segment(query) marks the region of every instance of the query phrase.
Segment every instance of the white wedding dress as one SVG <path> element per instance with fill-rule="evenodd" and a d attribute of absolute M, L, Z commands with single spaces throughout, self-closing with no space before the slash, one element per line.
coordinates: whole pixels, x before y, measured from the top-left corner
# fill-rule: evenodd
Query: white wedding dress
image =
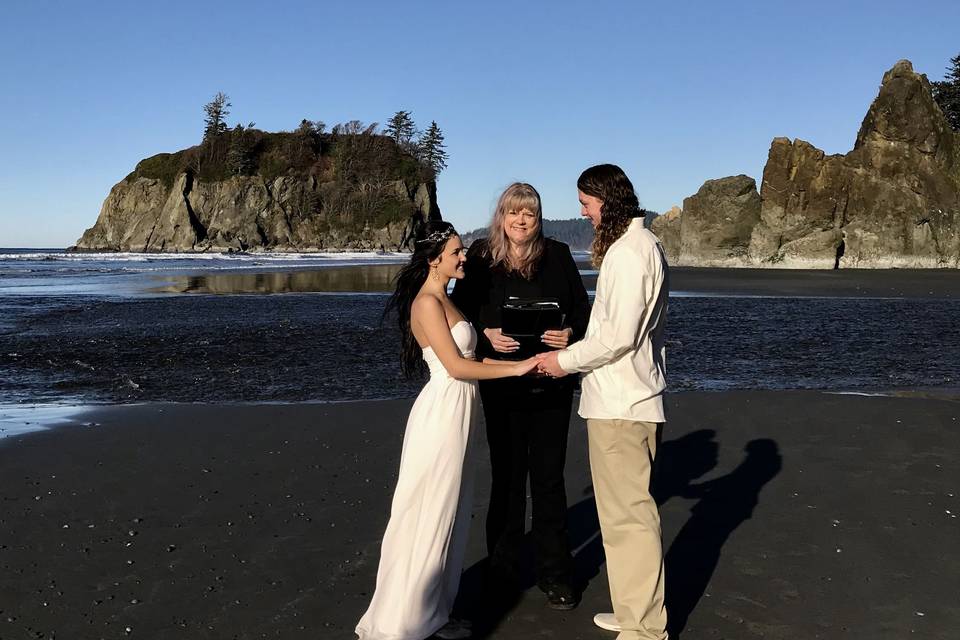
<path fill-rule="evenodd" d="M 478 412 L 478 389 L 475 381 L 462 381 L 451 378 L 431 348 L 425 347 L 422 354 L 430 370 L 430 378 L 413 405 L 406 425 L 398 480 L 392 503 L 390 518 L 383 538 L 375 592 L 369 607 L 355 629 L 361 640 L 424 640 L 446 624 L 458 590 L 469 526 L 473 487 L 473 454 Z M 463 357 L 473 357 L 477 338 L 473 327 L 465 320 L 451 327 L 451 333 Z"/>

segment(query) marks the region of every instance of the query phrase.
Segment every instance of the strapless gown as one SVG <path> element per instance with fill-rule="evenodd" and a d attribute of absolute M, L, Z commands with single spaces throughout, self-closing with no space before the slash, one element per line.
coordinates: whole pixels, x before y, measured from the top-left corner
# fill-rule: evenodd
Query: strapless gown
<path fill-rule="evenodd" d="M 446 624 L 456 596 L 462 570 L 472 502 L 475 441 L 477 437 L 478 389 L 476 382 L 456 380 L 449 375 L 430 347 L 423 349 L 423 357 L 429 367 L 430 378 L 413 405 L 406 425 L 398 480 L 392 503 L 390 518 L 383 538 L 375 591 L 368 609 L 355 628 L 361 640 L 424 640 Z M 463 357 L 473 357 L 477 338 L 473 327 L 465 320 L 451 327 L 451 333 Z"/>

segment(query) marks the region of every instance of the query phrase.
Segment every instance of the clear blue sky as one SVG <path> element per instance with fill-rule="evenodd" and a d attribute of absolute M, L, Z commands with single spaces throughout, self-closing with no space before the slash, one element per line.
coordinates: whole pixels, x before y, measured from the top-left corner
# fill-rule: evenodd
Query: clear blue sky
<path fill-rule="evenodd" d="M 485 225 L 498 192 L 513 180 L 526 180 L 540 189 L 549 219 L 577 216 L 575 180 L 583 168 L 599 162 L 618 162 L 630 175 L 645 207 L 663 211 L 696 191 L 704 180 L 743 172 L 759 180 L 772 137 L 800 137 L 833 154 L 848 151 L 885 70 L 904 57 L 932 79 L 941 79 L 950 57 L 960 52 L 960 1 L 665 2 L 327 2 L 215 3 L 62 2 L 14 0 L 5 3 L 0 30 L 0 246 L 68 246 L 93 222 L 108 191 L 144 157 L 197 144 L 202 133 L 202 107 L 218 89 L 230 95 L 233 105 L 229 123 L 254 121 L 263 130 L 294 129 L 303 117 L 333 123 L 355 119 L 384 122 L 395 110 L 408 109 L 423 128 L 435 119 L 445 133 L 451 162 L 438 183 L 443 215 L 463 230 Z"/>

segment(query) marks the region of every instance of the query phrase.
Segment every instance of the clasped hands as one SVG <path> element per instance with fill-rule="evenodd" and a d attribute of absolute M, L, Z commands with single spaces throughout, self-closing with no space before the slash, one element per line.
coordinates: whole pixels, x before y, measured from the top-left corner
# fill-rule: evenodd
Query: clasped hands
<path fill-rule="evenodd" d="M 568 372 L 561 368 L 558 361 L 558 356 L 559 352 L 555 351 L 543 353 L 534 356 L 538 359 L 537 369 L 537 373 L 554 378 L 559 378 L 568 375 Z"/>
<path fill-rule="evenodd" d="M 557 357 L 558 351 L 552 351 L 534 356 L 538 361 L 536 371 L 538 375 L 544 375 L 554 378 L 559 378 L 569 374 L 559 366 Z M 508 336 L 503 334 L 500 328 L 488 328 L 483 331 L 494 350 L 501 353 L 510 353 L 516 351 L 520 346 L 519 342 Z M 573 332 L 570 328 L 555 330 L 547 330 L 541 338 L 542 343 L 555 349 L 565 348 L 568 344 Z"/>

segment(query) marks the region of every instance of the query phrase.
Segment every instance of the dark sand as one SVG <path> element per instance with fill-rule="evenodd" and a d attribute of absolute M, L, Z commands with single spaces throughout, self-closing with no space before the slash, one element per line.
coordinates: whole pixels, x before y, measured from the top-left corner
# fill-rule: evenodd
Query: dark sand
<path fill-rule="evenodd" d="M 757 295 L 761 296 L 883 298 L 955 298 L 960 296 L 960 269 L 896 269 L 882 270 L 860 269 L 822 270 L 740 269 L 671 267 L 671 291 L 711 295 Z"/>
<path fill-rule="evenodd" d="M 107 407 L 82 416 L 76 425 L 0 440 L 0 638 L 350 638 L 372 590 L 409 400 L 325 405 L 148 405 Z M 960 624 L 960 467 L 960 403 L 949 397 L 867 397 L 808 392 L 732 392 L 672 394 L 658 477 L 672 619 L 683 638 L 956 638 Z M 587 584 L 583 604 L 573 612 L 551 612 L 537 589 L 530 588 L 510 612 L 494 612 L 480 600 L 481 532 L 490 469 L 481 463 L 472 537 L 458 610 L 474 618 L 479 635 L 494 638 L 614 638 L 591 625 L 592 614 L 610 608 L 587 466 L 584 423 L 576 417 L 571 432 L 567 485 L 578 570 Z"/>
<path fill-rule="evenodd" d="M 419 387 L 401 379 L 396 355 L 400 337 L 392 319 L 381 322 L 385 296 L 327 293 L 323 294 L 241 295 L 164 295 L 146 298 L 42 297 L 0 298 L 0 403 L 71 402 L 77 404 L 113 402 L 156 402 L 364 400 L 414 396 Z M 671 299 L 668 343 L 673 390 L 850 389 L 955 387 L 960 374 L 960 271 L 806 272 L 680 268 L 672 271 L 672 289 L 692 296 Z M 216 290 L 263 286 L 257 291 L 289 291 L 310 273 L 249 274 Z M 334 274 L 359 291 L 378 281 L 374 267 L 358 267 L 355 271 L 331 269 L 316 287 L 334 287 Z"/>

